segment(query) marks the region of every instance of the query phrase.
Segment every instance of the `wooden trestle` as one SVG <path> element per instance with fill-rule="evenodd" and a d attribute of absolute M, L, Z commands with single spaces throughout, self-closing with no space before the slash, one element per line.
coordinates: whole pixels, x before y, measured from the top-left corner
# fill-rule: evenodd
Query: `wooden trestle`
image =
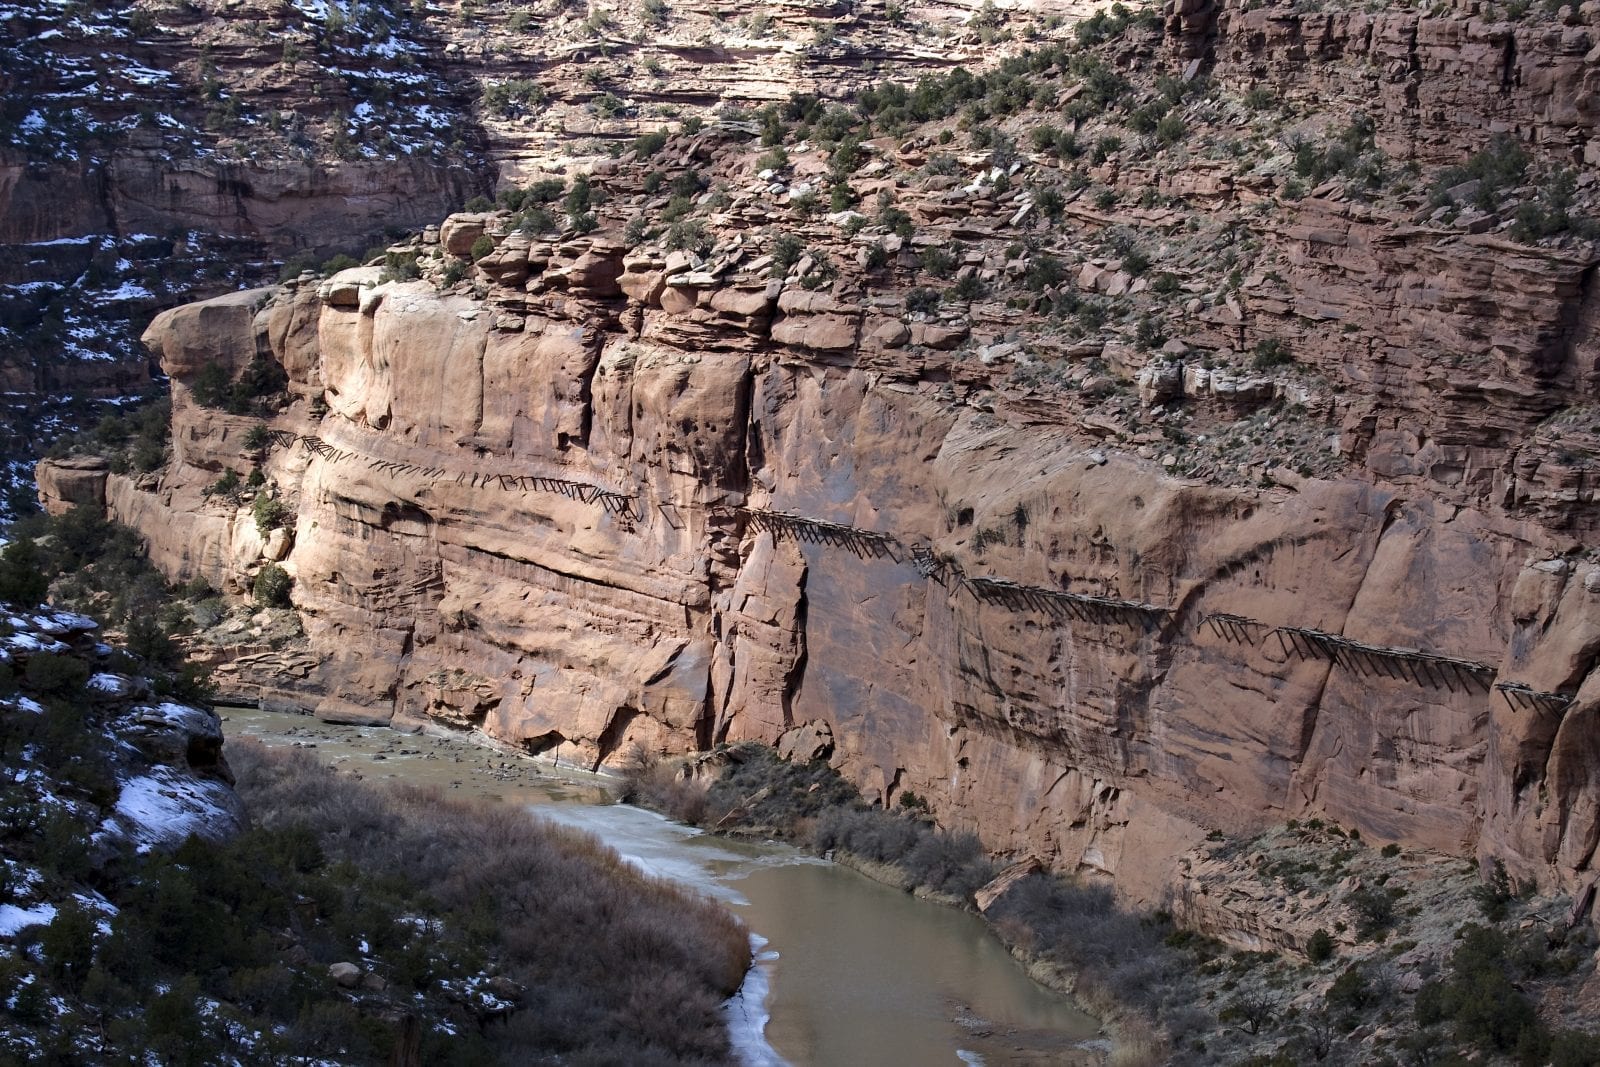
<path fill-rule="evenodd" d="M 1097 625 L 1130 625 L 1149 630 L 1172 618 L 1172 608 L 1143 602 L 1025 585 L 1003 578 L 964 575 L 959 565 L 924 543 L 909 544 L 893 534 L 761 508 L 733 507 L 754 528 L 799 542 L 843 549 L 861 558 L 909 562 L 921 578 L 966 588 L 979 602 Z M 1265 633 L 1275 637 L 1285 657 L 1325 660 L 1365 677 L 1383 677 L 1451 691 L 1499 691 L 1514 708 L 1560 712 L 1572 703 L 1572 696 L 1537 691 L 1522 682 L 1495 681 L 1496 670 L 1488 664 L 1416 649 L 1372 645 L 1312 628 L 1277 626 L 1234 614 L 1217 612 L 1206 615 L 1199 625 L 1226 642 L 1256 647 Z M 598 504 L 608 513 L 630 520 L 635 514 L 634 500 L 628 495 L 590 484 L 545 475 L 459 472 L 453 477 L 457 485 L 555 493 L 586 504 Z M 363 459 L 370 469 L 396 474 L 415 473 L 432 478 L 449 477 L 447 469 L 365 457 L 338 448 L 318 437 L 269 429 L 267 442 L 280 447 L 298 447 L 333 462 Z M 673 530 L 682 526 L 657 505 Z"/>

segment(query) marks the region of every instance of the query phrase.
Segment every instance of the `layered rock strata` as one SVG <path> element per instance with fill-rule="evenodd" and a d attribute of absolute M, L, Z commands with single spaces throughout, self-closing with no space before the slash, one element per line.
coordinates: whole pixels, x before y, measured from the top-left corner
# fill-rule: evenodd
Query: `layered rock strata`
<path fill-rule="evenodd" d="M 1593 559 L 1593 247 L 1513 237 L 1510 218 L 1440 214 L 1415 187 L 1379 194 L 1335 181 L 1291 193 L 1283 158 L 1227 160 L 1217 130 L 1285 128 L 1214 92 L 1184 109 L 1194 148 L 1107 148 L 1091 177 L 1056 155 L 939 157 L 955 121 L 868 143 L 848 183 L 876 217 L 802 209 L 831 162 L 802 144 L 778 175 L 729 126 L 671 140 L 656 159 L 595 166 L 596 225 L 546 233 L 501 214 L 456 215 L 414 242 L 424 280 L 387 282 L 375 264 L 314 284 L 242 293 L 164 314 L 146 337 L 174 382 L 174 461 L 160 478 L 45 469 L 52 504 L 93 498 L 148 536 L 158 565 L 240 590 L 269 558 L 289 569 L 317 667 L 298 689 L 327 718 L 466 726 L 520 747 L 615 762 L 634 742 L 671 753 L 828 727 L 835 763 L 874 798 L 925 797 L 944 824 L 977 829 L 991 847 L 1112 878 L 1127 894 L 1154 901 L 1175 877 L 1172 858 L 1207 837 L 1312 814 L 1385 840 L 1506 862 L 1518 877 L 1578 889 L 1592 877 L 1600 820 L 1594 801 L 1600 572 Z M 194 405 L 191 382 L 212 361 L 235 373 L 260 356 L 283 365 L 291 399 L 268 426 Z M 255 466 L 296 514 L 292 537 L 263 537 L 247 506 L 203 494 L 220 472 Z M 671 205 L 649 168 L 716 180 L 692 205 L 703 242 L 636 230 Z M 1208 54 L 1261 53 L 1218 21 Z M 1244 81 L 1253 59 L 1217 60 L 1214 82 Z M 1172 36 L 1130 51 L 1141 64 L 1188 44 Z M 1063 98 L 1085 91 L 1062 64 L 1044 73 Z"/>
<path fill-rule="evenodd" d="M 1182 484 L 1135 460 L 1090 450 L 1066 431 L 1014 426 L 860 368 L 832 366 L 751 344 L 750 323 L 819 321 L 825 339 L 836 311 L 784 312 L 784 295 L 720 286 L 677 314 L 664 310 L 670 290 L 623 269 L 621 249 L 592 238 L 554 253 L 544 277 L 566 282 L 541 313 L 512 317 L 422 283 L 382 285 L 343 305 L 339 286 L 243 295 L 165 315 L 149 336 L 176 384 L 176 468 L 157 486 L 109 477 L 109 512 L 150 535 L 153 558 L 172 574 L 238 582 L 265 553 L 248 509 L 220 512 L 200 494 L 254 422 L 184 404 L 185 380 L 202 357 L 243 360 L 267 350 L 329 408 L 317 419 L 305 399 L 274 423 L 296 435 L 266 461 L 274 479 L 299 505 L 289 565 L 312 647 L 320 653 L 318 714 L 343 720 L 452 723 L 540 752 L 561 745 L 598 765 L 635 742 L 675 752 L 748 737 L 772 741 L 811 719 L 831 724 L 840 765 L 873 796 L 916 791 L 952 822 L 982 827 L 989 844 L 1115 875 L 1129 890 L 1151 892 L 1166 879 L 1165 855 L 1208 832 L 1311 811 L 1361 829 L 1367 840 L 1401 840 L 1460 854 L 1484 843 L 1575 874 L 1585 868 L 1597 826 L 1586 812 L 1585 683 L 1595 650 L 1592 566 L 1546 555 L 1558 548 L 1540 527 L 1378 486 L 1310 480 L 1267 492 Z M 1270 630 L 1289 625 L 1478 662 L 1538 692 L 1580 693 L 1572 707 L 1524 707 L 1467 671 L 1425 685 L 1377 656 L 1333 662 Z M 887 548 L 850 537 L 753 519 L 763 511 L 805 516 L 896 538 Z M 597 304 L 640 324 L 635 334 L 597 329 Z M 1018 598 L 973 581 L 988 576 L 1039 591 Z M 1518 796 L 1537 780 L 1549 799 L 1529 811 Z M 1230 632 L 1206 621 L 1219 615 L 1251 620 Z M 659 305 L 623 299 L 641 285 Z M 627 504 L 608 511 L 601 489 Z"/>

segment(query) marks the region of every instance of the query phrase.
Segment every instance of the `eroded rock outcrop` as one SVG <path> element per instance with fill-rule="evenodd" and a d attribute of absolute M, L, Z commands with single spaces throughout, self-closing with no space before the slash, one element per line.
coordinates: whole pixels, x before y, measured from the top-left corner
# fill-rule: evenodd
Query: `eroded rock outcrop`
<path fill-rule="evenodd" d="M 1174 859 L 1207 837 L 1312 814 L 1385 840 L 1507 862 L 1517 876 L 1576 887 L 1596 862 L 1593 657 L 1600 646 L 1600 571 L 1583 549 L 1596 530 L 1589 456 L 1594 250 L 1435 214 L 1416 193 L 1359 196 L 1338 181 L 1290 195 L 1281 167 L 1149 153 L 1095 163 L 1096 194 L 1058 156 L 941 158 L 937 131 L 866 143 L 849 185 L 878 217 L 802 206 L 830 160 L 798 143 L 783 175 L 757 170 L 760 150 L 724 128 L 673 138 L 660 166 L 715 175 L 717 186 L 676 206 L 699 230 L 640 237 L 633 223 L 669 207 L 637 158 L 593 170 L 604 199 L 583 227 L 494 212 L 454 216 L 409 244 L 423 277 L 390 281 L 370 267 L 163 314 L 146 337 L 174 380 L 174 461 L 158 479 L 105 474 L 107 511 L 145 532 L 158 565 L 241 592 L 269 558 L 289 569 L 316 669 L 272 689 L 334 719 L 468 727 L 528 750 L 613 762 L 631 743 L 677 753 L 737 739 L 832 738 L 832 760 L 872 798 L 917 793 L 947 825 L 977 829 L 991 847 L 1114 879 L 1127 894 L 1154 900 L 1175 882 Z M 283 366 L 290 383 L 262 448 L 256 419 L 196 406 L 191 386 L 207 362 L 235 371 L 262 355 Z M 268 492 L 295 509 L 292 534 L 264 538 L 242 500 L 204 496 L 221 471 L 260 464 Z M 1185 114 L 1227 128 L 1253 121 L 1228 98 L 1207 98 Z M 96 494 L 53 468 L 41 483 Z M 1217 65 L 1217 81 L 1242 78 L 1244 58 Z M 1061 97 L 1085 91 L 1056 64 Z M 1166 189 L 1160 204 L 1119 194 Z M 1038 219 L 1050 189 L 1059 221 Z"/>
<path fill-rule="evenodd" d="M 267 554 L 246 509 L 219 515 L 201 487 L 236 456 L 251 421 L 184 404 L 190 351 L 251 354 L 263 347 L 325 388 L 327 415 L 300 400 L 273 424 L 302 437 L 272 453 L 267 470 L 299 506 L 288 565 L 319 667 L 308 691 L 325 717 L 469 726 L 536 752 L 559 745 L 602 763 L 633 742 L 674 752 L 747 737 L 774 741 L 800 723 L 828 723 L 838 764 L 873 796 L 915 790 L 952 821 L 980 826 L 991 844 L 1114 875 L 1130 891 L 1154 892 L 1169 876 L 1167 857 L 1213 829 L 1315 811 L 1381 839 L 1470 853 L 1484 831 L 1537 864 L 1584 864 L 1597 826 L 1575 797 L 1532 819 L 1517 806 L 1517 779 L 1543 775 L 1544 760 L 1583 762 L 1581 700 L 1567 716 L 1511 707 L 1483 685 L 1421 686 L 1395 672 L 1301 656 L 1266 631 L 1282 623 L 1485 662 L 1540 691 L 1564 691 L 1587 677 L 1594 649 L 1589 568 L 1527 564 L 1548 540 L 1537 527 L 1368 485 L 1314 481 L 1267 492 L 1185 485 L 1129 458 L 1093 456 L 1067 432 L 1011 427 L 858 369 L 812 367 L 731 331 L 697 354 L 651 341 L 698 316 L 647 307 L 637 336 L 593 330 L 594 307 L 562 318 L 563 296 L 510 325 L 478 304 L 419 282 L 378 286 L 352 308 L 305 286 L 166 314 L 148 336 L 174 378 L 180 462 L 154 493 L 111 475 L 109 510 L 150 535 L 152 557 L 169 572 L 239 583 Z M 756 528 L 744 506 L 896 535 L 953 565 L 925 575 L 913 553 L 872 554 Z M 1092 612 L 1080 617 L 977 597 L 958 575 L 1164 606 L 1155 620 Z M 1266 623 L 1233 637 L 1204 623 L 1217 613 Z M 284 344 L 311 317 L 318 323 L 313 357 Z M 627 510 L 612 512 L 576 485 L 620 494 Z M 580 240 L 552 261 L 592 254 Z"/>

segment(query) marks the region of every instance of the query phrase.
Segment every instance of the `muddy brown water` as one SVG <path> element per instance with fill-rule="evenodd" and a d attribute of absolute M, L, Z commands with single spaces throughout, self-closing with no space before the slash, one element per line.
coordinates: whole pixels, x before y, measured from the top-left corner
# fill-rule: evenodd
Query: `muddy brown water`
<path fill-rule="evenodd" d="M 304 716 L 220 707 L 228 736 L 252 736 L 271 746 L 301 746 L 347 773 L 375 782 L 407 782 L 525 806 L 537 817 L 590 832 L 638 868 L 719 899 L 750 926 L 756 962 L 742 989 L 727 1005 L 730 1032 L 740 1062 L 752 1067 L 786 1064 L 826 1067 L 1083 1064 L 1101 1062 L 1108 1047 L 1095 1020 L 1066 1000 L 1031 981 L 978 917 L 919 899 L 784 845 L 719 838 L 631 806 L 614 803 L 615 783 L 600 776 L 485 749 L 464 738 L 401 734 L 384 728 L 332 726 Z"/>

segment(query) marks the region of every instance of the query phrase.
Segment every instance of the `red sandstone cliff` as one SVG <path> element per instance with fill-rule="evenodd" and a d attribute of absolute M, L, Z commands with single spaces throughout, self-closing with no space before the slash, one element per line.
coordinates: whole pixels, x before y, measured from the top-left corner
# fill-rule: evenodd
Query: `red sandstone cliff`
<path fill-rule="evenodd" d="M 661 159 L 597 166 L 598 230 L 529 235 L 502 216 L 455 216 L 418 244 L 425 280 L 380 283 L 376 267 L 281 290 L 243 293 L 163 314 L 146 337 L 174 381 L 174 462 L 160 478 L 105 480 L 107 510 L 146 533 L 163 569 L 239 584 L 266 558 L 283 558 L 320 667 L 296 692 L 324 716 L 465 725 L 539 752 L 559 743 L 599 764 L 634 742 L 679 752 L 827 720 L 841 769 L 875 796 L 915 790 L 948 825 L 976 828 L 990 845 L 1113 876 L 1128 893 L 1153 899 L 1174 876 L 1171 858 L 1215 828 L 1234 833 L 1310 812 L 1385 840 L 1504 860 L 1520 876 L 1577 887 L 1595 866 L 1600 568 L 1593 563 L 1594 252 L 1581 242 L 1513 238 L 1508 219 L 1434 214 L 1422 184 L 1359 196 L 1338 180 L 1292 196 L 1282 157 L 1229 161 L 1186 147 L 1114 151 L 1092 173 L 1113 204 L 1071 185 L 1067 160 L 1025 155 L 1003 188 L 985 155 L 961 159 L 958 179 L 919 168 L 940 152 L 939 124 L 873 143 L 851 182 L 867 202 L 886 190 L 914 221 L 913 237 L 797 211 L 795 184 L 823 173 L 823 157 L 795 146 L 792 177 L 755 175 L 759 147 L 719 131 L 672 140 Z M 1404 144 L 1426 168 L 1471 153 L 1469 106 L 1545 141 L 1582 136 L 1553 106 L 1587 76 L 1568 29 L 1506 29 L 1517 77 L 1485 86 L 1450 18 L 1269 18 L 1231 8 L 1180 20 L 1168 41 L 1112 46 L 1145 75 L 1209 56 L 1217 92 L 1185 106 L 1190 130 L 1286 130 L 1249 116 L 1232 93 L 1265 78 L 1282 96 L 1371 100 L 1379 145 Z M 242 439 L 257 421 L 196 407 L 188 386 L 207 361 L 238 370 L 259 354 L 281 362 L 292 382 L 264 473 L 298 512 L 292 539 L 263 540 L 246 509 L 201 496 L 222 469 L 254 462 Z M 702 169 L 718 183 L 696 211 L 710 237 L 699 250 L 671 250 L 624 227 L 667 206 L 645 190 L 649 169 Z M 956 243 L 968 297 L 908 308 L 908 291 L 929 284 L 927 251 Z M 770 268 L 779 230 L 794 230 L 810 250 L 788 270 Z M 100 491 L 62 477 L 47 465 L 40 484 L 53 503 Z M 1072 330 L 1058 310 L 1069 299 L 1109 314 L 1097 328 Z M 1067 190 L 1060 223 L 1036 223 L 1043 188 Z M 1302 68 L 1278 69 L 1279 45 L 1317 39 Z M 1157 285 L 1131 262 L 1137 246 L 1175 283 Z M 468 268 L 468 250 L 487 231 L 495 248 Z M 1069 95 L 1075 77 L 1057 67 L 1041 74 Z M 1405 70 L 1383 41 L 1409 39 Z"/>

